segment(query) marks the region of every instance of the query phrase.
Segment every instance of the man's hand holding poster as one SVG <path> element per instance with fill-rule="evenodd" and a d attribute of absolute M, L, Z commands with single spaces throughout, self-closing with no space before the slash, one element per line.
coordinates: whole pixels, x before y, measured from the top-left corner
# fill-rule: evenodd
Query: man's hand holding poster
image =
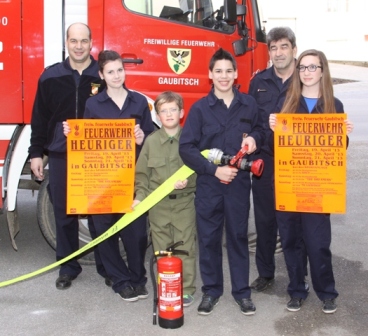
<path fill-rule="evenodd" d="M 323 213 L 345 213 L 346 209 L 346 127 L 344 122 L 347 114 L 277 114 L 277 121 L 274 133 L 275 151 L 275 186 L 276 210 L 283 211 L 289 211 Z"/>
<path fill-rule="evenodd" d="M 73 119 L 68 121 L 70 132 L 67 137 L 67 210 L 68 214 L 126 213 L 131 211 L 131 205 L 133 201 L 134 193 L 135 157 L 134 119 Z"/>

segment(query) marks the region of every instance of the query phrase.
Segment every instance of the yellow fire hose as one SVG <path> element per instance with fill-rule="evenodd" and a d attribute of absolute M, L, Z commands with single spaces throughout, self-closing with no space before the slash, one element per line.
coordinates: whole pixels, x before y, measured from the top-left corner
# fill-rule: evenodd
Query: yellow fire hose
<path fill-rule="evenodd" d="M 6 281 L 0 282 L 0 287 L 4 287 L 30 278 L 50 270 L 68 261 L 102 242 L 122 229 L 146 212 L 171 192 L 173 191 L 175 182 L 179 180 L 184 180 L 194 173 L 190 168 L 184 165 L 160 186 L 140 203 L 135 207 L 134 211 L 126 214 L 108 230 L 104 233 L 77 251 L 66 257 L 50 265 L 33 272 Z M 208 150 L 206 150 L 201 152 L 204 157 L 208 157 Z"/>

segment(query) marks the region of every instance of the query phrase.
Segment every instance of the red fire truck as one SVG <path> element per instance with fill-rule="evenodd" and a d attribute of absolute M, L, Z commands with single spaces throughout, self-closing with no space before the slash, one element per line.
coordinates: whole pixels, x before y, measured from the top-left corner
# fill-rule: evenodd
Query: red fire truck
<path fill-rule="evenodd" d="M 188 111 L 193 102 L 207 94 L 210 88 L 208 76 L 208 62 L 214 51 L 221 47 L 232 52 L 236 57 L 239 73 L 237 84 L 246 92 L 253 71 L 266 68 L 268 58 L 264 32 L 261 27 L 257 0 L 47 0 L 0 0 L 0 77 L 2 85 L 0 91 L 0 186 L 1 190 L 0 209 L 6 217 L 13 246 L 17 250 L 14 238 L 19 230 L 16 203 L 18 188 L 38 189 L 37 211 L 40 228 L 49 244 L 55 248 L 55 226 L 52 208 L 47 191 L 48 178 L 40 184 L 32 180 L 28 158 L 28 150 L 31 130 L 29 125 L 38 78 L 45 67 L 65 59 L 64 39 L 66 27 L 73 22 L 85 22 L 91 27 L 93 43 L 92 53 L 95 57 L 101 49 L 112 49 L 121 53 L 127 74 L 126 86 L 145 95 L 152 108 L 152 118 L 156 122 L 152 102 L 156 95 L 165 90 L 171 90 L 181 93 L 185 101 L 185 110 Z M 85 243 L 91 240 L 84 220 L 80 220 L 80 242 Z"/>

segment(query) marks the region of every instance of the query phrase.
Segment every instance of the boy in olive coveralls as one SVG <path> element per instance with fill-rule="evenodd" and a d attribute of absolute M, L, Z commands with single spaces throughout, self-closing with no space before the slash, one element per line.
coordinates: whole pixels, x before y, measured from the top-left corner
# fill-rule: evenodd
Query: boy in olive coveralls
<path fill-rule="evenodd" d="M 195 251 L 196 232 L 194 198 L 196 175 L 194 174 L 185 180 L 176 182 L 174 186 L 175 190 L 149 210 L 149 218 L 154 251 L 165 250 L 170 245 L 179 241 L 185 242 L 179 249 L 188 251 L 189 256 L 179 255 L 183 262 L 183 306 L 189 306 L 193 301 L 193 295 L 195 291 L 196 266 Z M 135 192 L 136 196 L 132 206 L 133 208 L 158 187 L 184 164 L 179 155 L 179 139 L 182 131 L 180 121 L 184 114 L 182 97 L 178 94 L 170 91 L 166 91 L 159 95 L 154 103 L 159 119 L 162 124 L 162 128 L 148 136 L 141 150 L 136 166 L 135 183 Z"/>

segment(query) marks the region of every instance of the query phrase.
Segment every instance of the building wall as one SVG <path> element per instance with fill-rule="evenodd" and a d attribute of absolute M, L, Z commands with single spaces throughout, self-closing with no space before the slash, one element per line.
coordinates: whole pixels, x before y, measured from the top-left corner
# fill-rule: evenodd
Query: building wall
<path fill-rule="evenodd" d="M 284 0 L 258 0 L 260 9 L 262 10 L 264 24 L 267 32 L 274 27 L 282 25 L 288 26 L 294 30 L 297 38 L 298 54 L 306 49 L 313 48 L 324 51 L 329 60 L 352 61 L 368 62 L 368 0 L 310 0 L 306 1 Z"/>

